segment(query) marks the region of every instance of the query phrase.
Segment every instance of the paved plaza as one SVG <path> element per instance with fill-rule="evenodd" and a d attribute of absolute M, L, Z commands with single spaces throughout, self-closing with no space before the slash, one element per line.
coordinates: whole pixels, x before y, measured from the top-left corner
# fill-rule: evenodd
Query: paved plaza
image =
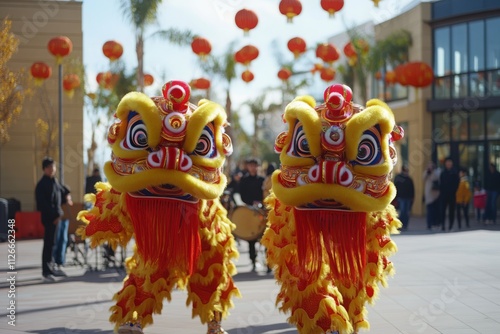
<path fill-rule="evenodd" d="M 396 275 L 389 279 L 389 287 L 381 290 L 379 298 L 368 310 L 368 318 L 371 324 L 369 333 L 384 334 L 408 333 L 491 334 L 500 334 L 500 225 L 473 225 L 470 229 L 443 233 L 437 230 L 427 231 L 423 219 L 413 217 L 410 222 L 409 230 L 394 237 L 400 251 L 390 259 L 395 263 Z M 58 279 L 57 283 L 41 283 L 41 260 L 42 240 L 17 240 L 16 245 L 16 265 L 15 284 L 11 285 L 7 277 L 7 242 L 0 243 L 0 254 L 3 258 L 0 262 L 0 333 L 81 334 L 101 333 L 112 334 L 112 327 L 108 320 L 112 296 L 121 286 L 125 273 L 120 267 L 103 269 L 102 256 L 93 251 L 88 255 L 89 263 L 87 267 L 74 263 L 72 251 L 67 254 L 67 265 L 64 269 L 68 277 Z M 297 333 L 296 329 L 287 324 L 285 315 L 280 313 L 274 304 L 278 288 L 271 274 L 266 274 L 264 266 L 256 273 L 252 273 L 247 250 L 244 240 L 239 246 L 241 255 L 237 263 L 238 274 L 234 278 L 243 296 L 234 301 L 235 306 L 228 319 L 222 323 L 228 334 L 260 334 Z M 153 325 L 145 329 L 147 334 L 181 333 L 185 334 L 206 333 L 206 328 L 199 323 L 198 319 L 192 319 L 190 311 L 185 305 L 186 291 L 173 291 L 171 303 L 165 302 L 162 314 L 155 316 Z M 8 306 L 10 301 L 15 301 L 15 326 L 10 325 Z M 16 295 L 11 297 L 13 287 Z"/>

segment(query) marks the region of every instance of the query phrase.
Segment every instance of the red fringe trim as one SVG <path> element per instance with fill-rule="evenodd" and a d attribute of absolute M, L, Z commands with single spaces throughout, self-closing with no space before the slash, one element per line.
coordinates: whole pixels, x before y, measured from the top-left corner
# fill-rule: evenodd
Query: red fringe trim
<path fill-rule="evenodd" d="M 157 263 L 159 268 L 175 269 L 192 274 L 197 260 L 201 252 L 201 242 L 198 230 L 200 222 L 198 217 L 199 209 L 198 203 L 194 203 L 157 197 L 134 197 L 127 193 L 126 200 L 127 208 L 132 220 L 134 227 L 137 251 L 146 262 Z"/>
<path fill-rule="evenodd" d="M 309 209 L 300 209 L 294 208 L 294 213 L 297 235 L 297 251 L 301 274 L 310 279 L 316 279 L 319 275 L 322 264 L 326 262 L 330 267 L 332 276 L 336 279 L 346 282 L 358 282 L 362 280 L 366 262 L 366 225 L 367 213 L 337 210 Z"/>

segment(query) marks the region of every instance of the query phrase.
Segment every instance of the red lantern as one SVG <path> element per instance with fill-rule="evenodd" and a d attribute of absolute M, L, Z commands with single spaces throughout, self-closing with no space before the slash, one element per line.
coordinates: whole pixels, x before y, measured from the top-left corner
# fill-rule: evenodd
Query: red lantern
<path fill-rule="evenodd" d="M 81 83 L 79 78 L 78 75 L 74 74 L 68 74 L 64 76 L 63 81 L 63 88 L 65 92 L 68 96 L 70 98 L 72 98 L 74 94 L 74 89 L 79 88 Z"/>
<path fill-rule="evenodd" d="M 334 69 L 330 67 L 325 67 L 321 69 L 320 75 L 321 79 L 327 82 L 331 81 L 335 79 L 335 75 L 336 73 Z"/>
<path fill-rule="evenodd" d="M 316 51 L 316 56 L 321 59 L 325 62 L 329 64 L 331 64 L 335 61 L 339 59 L 340 55 L 337 49 L 334 45 L 328 43 L 318 44 Z"/>
<path fill-rule="evenodd" d="M 244 35 L 248 35 L 250 30 L 255 28 L 257 26 L 258 22 L 258 18 L 256 14 L 252 11 L 247 9 L 243 9 L 239 11 L 238 11 L 235 16 L 235 22 L 238 27 L 244 31 Z"/>
<path fill-rule="evenodd" d="M 404 69 L 405 77 L 407 81 L 408 85 L 418 88 L 426 87 L 432 83 L 434 79 L 434 75 L 431 67 L 427 64 L 423 62 L 411 62 L 404 65 Z"/>
<path fill-rule="evenodd" d="M 194 53 L 198 55 L 202 60 L 206 59 L 206 57 L 211 51 L 211 46 L 210 42 L 206 39 L 202 37 L 195 37 L 191 43 L 191 47 Z"/>
<path fill-rule="evenodd" d="M 112 40 L 111 40 L 104 43 L 102 49 L 103 53 L 110 61 L 114 61 L 118 59 L 122 56 L 123 52 L 123 48 L 121 44 L 116 41 Z"/>
<path fill-rule="evenodd" d="M 396 81 L 396 76 L 394 71 L 387 71 L 385 75 L 385 80 L 386 84 L 391 85 L 393 85 Z"/>
<path fill-rule="evenodd" d="M 380 80 L 382 77 L 382 75 L 380 71 L 377 71 L 375 74 L 375 78 L 376 80 Z"/>
<path fill-rule="evenodd" d="M 292 22 L 294 17 L 300 14 L 302 10 L 302 6 L 299 0 L 281 0 L 279 7 L 280 13 L 286 16 L 287 18 L 287 22 L 291 23 Z"/>
<path fill-rule="evenodd" d="M 240 50 L 235 53 L 235 61 L 242 64 L 248 67 L 250 63 L 257 58 L 259 54 L 259 49 L 252 45 L 247 45 L 243 47 Z"/>
<path fill-rule="evenodd" d="M 197 78 L 199 79 L 195 79 L 190 82 L 190 86 L 191 86 L 196 89 L 203 90 L 207 90 L 209 89 L 211 84 L 210 80 L 209 80 L 205 78 Z"/>
<path fill-rule="evenodd" d="M 37 62 L 33 63 L 30 69 L 31 75 L 34 77 L 36 86 L 40 86 L 43 82 L 44 80 L 48 79 L 51 75 L 52 70 L 50 66 L 43 62 Z"/>
<path fill-rule="evenodd" d="M 344 0 L 321 0 L 321 6 L 324 10 L 328 12 L 330 17 L 333 17 L 335 13 L 339 11 L 343 8 L 344 4 Z"/>
<path fill-rule="evenodd" d="M 287 81 L 292 74 L 292 72 L 287 68 L 283 68 L 278 71 L 278 78 L 279 78 L 283 81 Z"/>
<path fill-rule="evenodd" d="M 144 86 L 151 86 L 154 82 L 154 77 L 150 74 L 144 74 Z"/>
<path fill-rule="evenodd" d="M 254 74 L 251 71 L 247 70 L 241 74 L 241 76 L 242 80 L 247 83 L 251 82 L 254 78 Z"/>
<path fill-rule="evenodd" d="M 48 46 L 49 51 L 52 55 L 56 57 L 56 63 L 61 65 L 63 57 L 65 57 L 70 54 L 73 49 L 73 44 L 69 38 L 65 36 L 59 36 L 52 38 L 49 42 Z"/>
<path fill-rule="evenodd" d="M 315 63 L 312 69 L 310 70 L 312 74 L 316 74 L 315 73 L 322 70 L 324 66 L 322 65 L 324 64 L 319 63 Z"/>
<path fill-rule="evenodd" d="M 119 79 L 119 75 L 109 72 L 101 72 L 97 74 L 96 79 L 97 83 L 105 89 L 111 89 L 115 86 Z"/>
<path fill-rule="evenodd" d="M 303 38 L 297 37 L 295 37 L 289 40 L 287 45 L 289 50 L 293 53 L 295 58 L 297 58 L 303 53 L 306 51 L 306 43 Z"/>

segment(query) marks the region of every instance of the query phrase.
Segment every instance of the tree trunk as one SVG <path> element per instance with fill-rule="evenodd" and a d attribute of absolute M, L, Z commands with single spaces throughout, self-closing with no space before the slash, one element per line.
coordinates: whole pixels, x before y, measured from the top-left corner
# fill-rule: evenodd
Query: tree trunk
<path fill-rule="evenodd" d="M 140 93 L 144 91 L 144 45 L 143 33 L 139 31 L 136 37 L 136 51 L 138 64 L 137 67 L 137 89 Z"/>

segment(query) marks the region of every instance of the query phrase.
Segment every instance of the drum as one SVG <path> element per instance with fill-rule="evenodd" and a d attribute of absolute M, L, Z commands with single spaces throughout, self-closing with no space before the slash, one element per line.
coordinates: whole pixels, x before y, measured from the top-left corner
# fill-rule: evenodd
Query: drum
<path fill-rule="evenodd" d="M 229 217 L 232 222 L 237 226 L 233 231 L 233 235 L 238 238 L 244 240 L 248 241 L 252 241 L 260 239 L 265 231 L 267 214 L 264 210 L 251 206 L 239 206 L 234 209 L 231 213 Z"/>

